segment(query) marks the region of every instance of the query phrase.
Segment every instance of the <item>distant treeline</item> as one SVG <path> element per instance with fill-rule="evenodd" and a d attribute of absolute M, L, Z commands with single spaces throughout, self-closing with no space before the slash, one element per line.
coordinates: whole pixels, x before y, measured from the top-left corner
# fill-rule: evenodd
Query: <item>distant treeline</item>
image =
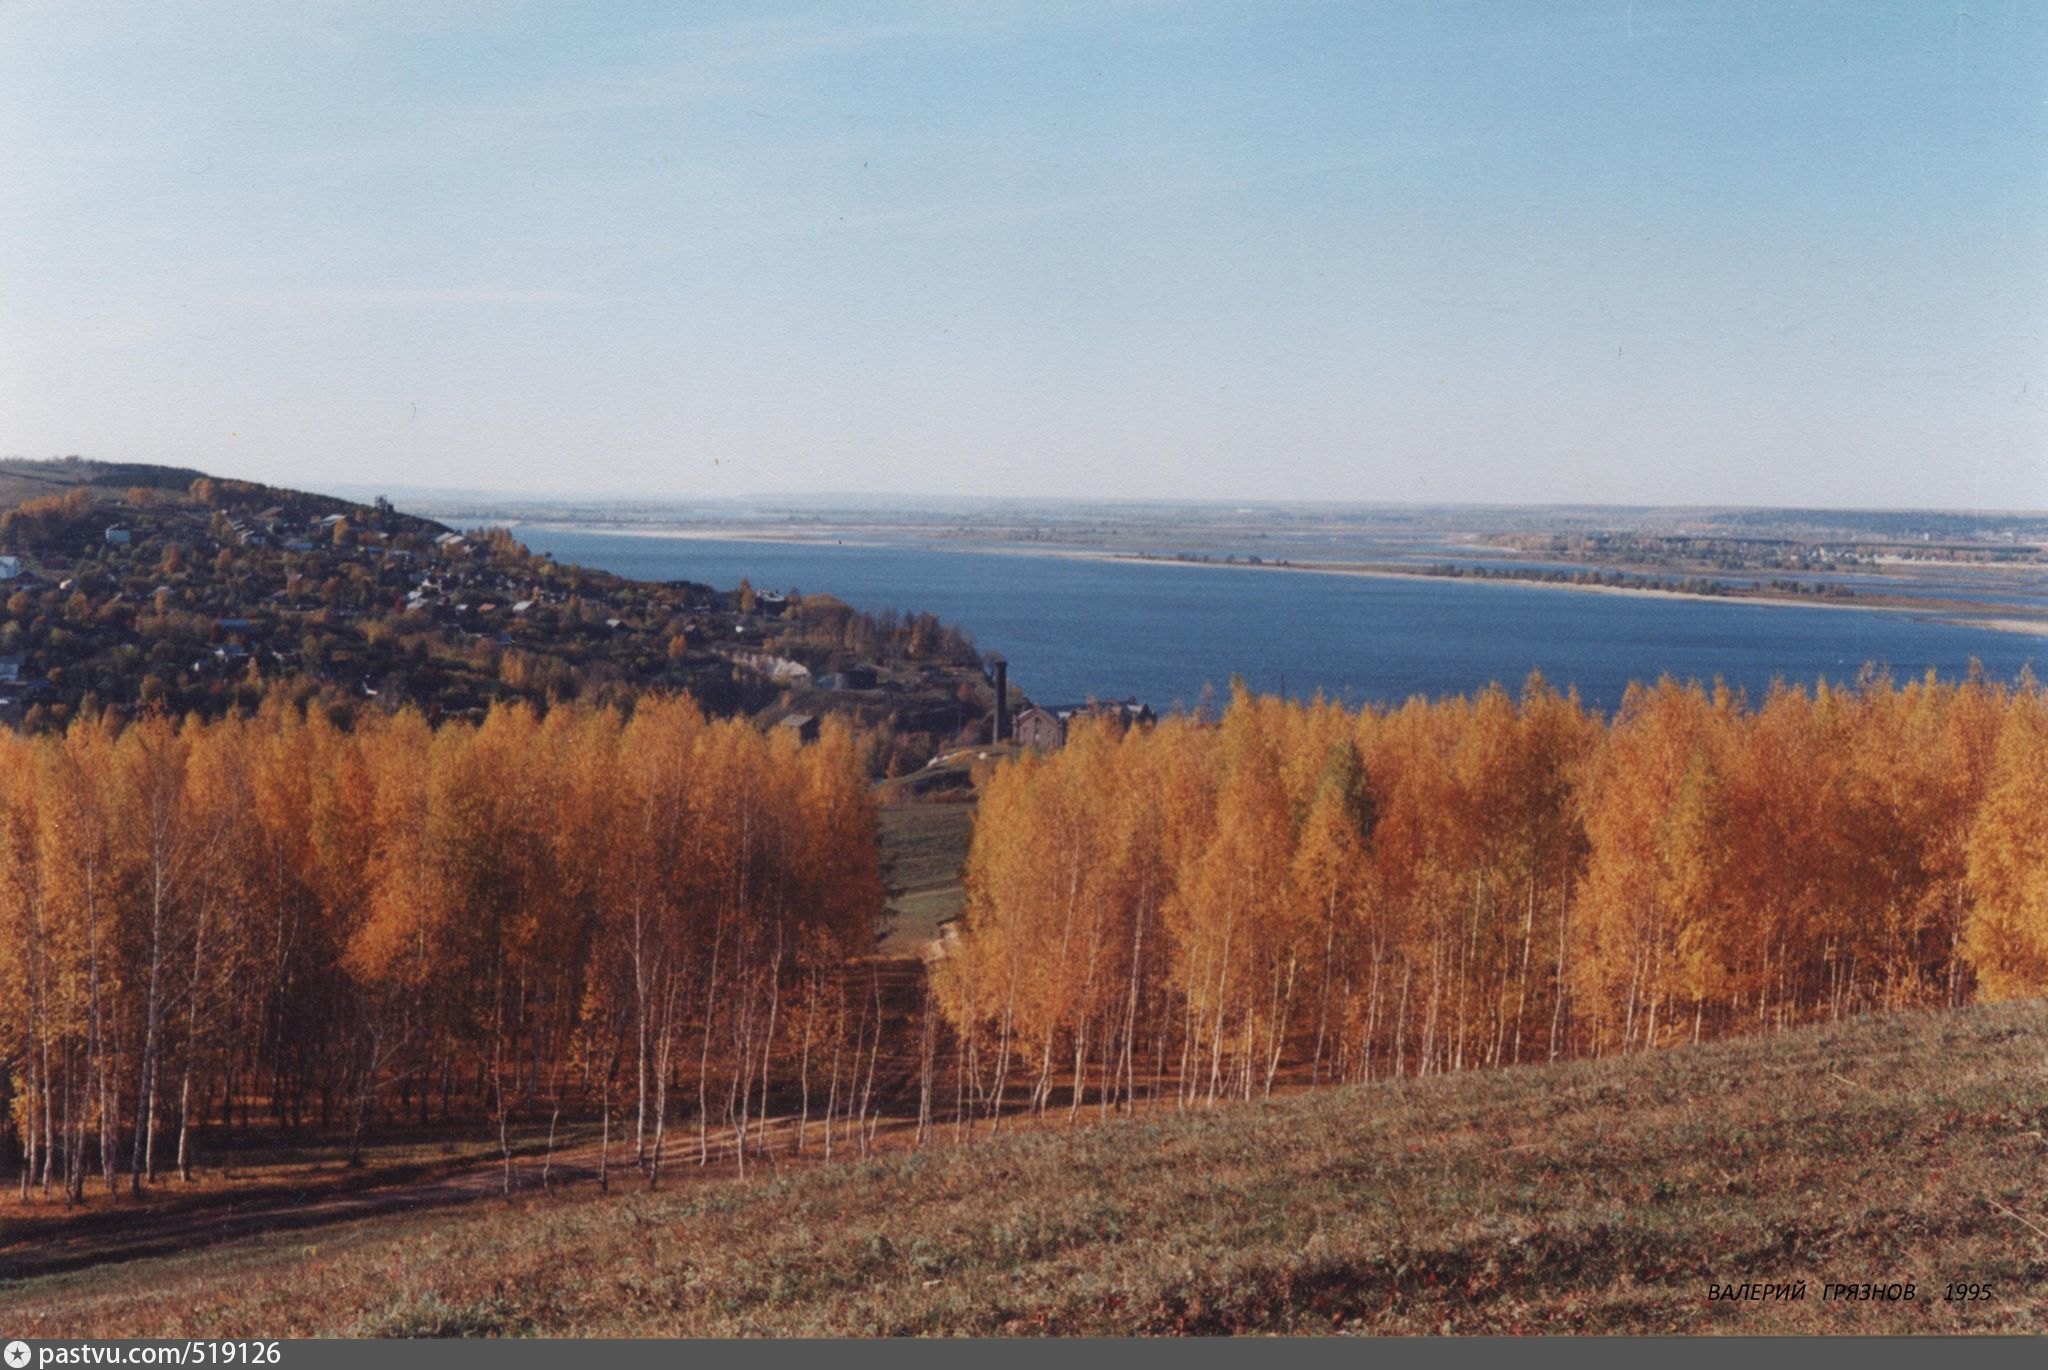
<path fill-rule="evenodd" d="M 1611 569 L 1466 566 L 1450 563 L 1434 563 L 1420 569 L 1421 574 L 1452 578 L 1473 578 L 1591 586 L 1711 596 L 1739 596 L 1756 592 L 1751 585 L 1733 586 L 1722 580 L 1698 576 L 1674 578 L 1633 574 Z M 1775 593 L 1831 598 L 1855 598 L 1856 591 L 1849 586 L 1828 582 L 1806 582 L 1776 577 L 1760 587 Z"/>
<path fill-rule="evenodd" d="M 1063 751 L 1008 763 L 986 785 L 969 862 L 965 931 L 941 966 L 938 991 L 960 1036 L 973 1095 L 994 1102 L 1014 1082 L 1043 1106 L 1056 1089 L 1110 1103 L 1160 1093 L 1186 1101 L 1258 1095 L 1280 1078 L 1364 1080 L 1648 1049 L 1880 1008 L 1960 1003 L 2048 991 L 2048 698 L 2036 684 L 1866 681 L 1859 689 L 1776 690 L 1758 706 L 1675 682 L 1633 687 L 1611 724 L 1532 678 L 1518 701 L 1503 691 L 1382 711 L 1237 694 L 1218 727 L 1180 718 L 1121 734 L 1080 722 Z"/>

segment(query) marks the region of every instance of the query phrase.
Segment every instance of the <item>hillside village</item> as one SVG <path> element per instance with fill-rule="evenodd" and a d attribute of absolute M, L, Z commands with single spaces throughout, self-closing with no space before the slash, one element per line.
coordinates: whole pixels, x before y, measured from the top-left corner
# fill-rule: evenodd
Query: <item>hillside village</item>
<path fill-rule="evenodd" d="M 503 529 L 461 531 L 398 511 L 382 498 L 370 505 L 163 467 L 67 461 L 0 463 L 0 591 L 0 722 L 34 732 L 63 727 L 83 713 L 155 709 L 206 716 L 257 707 L 268 693 L 317 702 L 341 720 L 364 708 L 416 707 L 432 718 L 479 716 L 495 701 L 626 703 L 646 691 L 690 692 L 714 715 L 746 714 L 808 734 L 828 714 L 855 720 L 871 740 L 878 775 L 915 769 L 949 744 L 988 740 L 995 693 L 970 638 L 930 616 L 867 615 L 829 596 L 627 579 L 533 555 Z"/>

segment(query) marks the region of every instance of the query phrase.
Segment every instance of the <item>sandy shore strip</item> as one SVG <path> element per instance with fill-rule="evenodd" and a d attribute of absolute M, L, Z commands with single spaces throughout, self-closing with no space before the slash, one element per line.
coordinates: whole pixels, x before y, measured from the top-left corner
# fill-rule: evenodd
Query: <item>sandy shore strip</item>
<path fill-rule="evenodd" d="M 1968 626 L 1987 630 L 2048 637 L 2048 620 L 1994 618 L 1990 619 L 1944 619 L 1943 621 L 1959 623 Z"/>

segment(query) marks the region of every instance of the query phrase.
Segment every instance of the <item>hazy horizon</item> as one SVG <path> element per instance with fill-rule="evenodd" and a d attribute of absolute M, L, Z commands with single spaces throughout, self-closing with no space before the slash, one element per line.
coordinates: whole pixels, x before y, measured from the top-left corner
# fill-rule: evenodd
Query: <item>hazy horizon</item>
<path fill-rule="evenodd" d="M 1010 495 L 984 495 L 937 492 L 857 490 L 761 490 L 712 495 L 669 495 L 657 493 L 606 493 L 569 489 L 525 489 L 346 482 L 329 482 L 321 492 L 366 501 L 378 495 L 439 501 L 493 500 L 515 505 L 523 502 L 576 501 L 599 505 L 673 507 L 692 505 L 807 504 L 823 506 L 837 502 L 883 509 L 924 510 L 951 505 L 1040 507 L 1231 508 L 1492 511 L 1556 510 L 1659 513 L 1758 512 L 1790 514 L 1925 513 L 1952 516 L 1980 515 L 1999 518 L 2048 517 L 2048 506 L 2007 508 L 1903 504 L 1841 505 L 1787 505 L 1724 503 L 1644 503 L 1611 501 L 1388 500 L 1338 498 Z"/>
<path fill-rule="evenodd" d="M 1788 5 L 1752 9 L 1633 0 L 1556 6 L 1132 3 L 1028 6 L 908 0 L 849 11 L 804 6 L 424 3 L 153 5 L 21 3 L 0 14 L 0 253 L 20 267 L 0 278 L 0 452 L 174 464 L 286 485 L 596 500 L 948 499 L 2038 512 L 2048 501 L 2048 8 Z"/>

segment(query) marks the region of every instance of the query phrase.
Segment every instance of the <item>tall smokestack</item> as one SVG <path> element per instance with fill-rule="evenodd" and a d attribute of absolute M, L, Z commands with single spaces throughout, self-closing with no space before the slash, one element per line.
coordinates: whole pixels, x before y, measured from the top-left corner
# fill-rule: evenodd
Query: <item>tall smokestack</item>
<path fill-rule="evenodd" d="M 1007 691 L 1007 663 L 1005 658 L 999 655 L 991 658 L 992 681 L 996 698 L 991 742 L 997 743 L 1007 740 L 1011 734 L 1008 696 Z"/>

